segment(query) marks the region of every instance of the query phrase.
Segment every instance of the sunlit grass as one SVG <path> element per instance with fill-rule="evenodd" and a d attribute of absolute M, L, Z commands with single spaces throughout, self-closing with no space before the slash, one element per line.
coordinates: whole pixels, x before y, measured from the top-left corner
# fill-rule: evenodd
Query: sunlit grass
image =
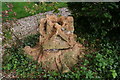
<path fill-rule="evenodd" d="M 36 3 L 32 2 L 28 3 L 29 2 L 11 2 L 13 5 L 13 9 L 12 7 L 14 13 L 15 11 L 17 15 L 15 17 L 11 11 L 10 13 L 9 11 L 10 17 L 9 15 L 10 18 L 14 17 L 18 18 L 17 19 L 25 17 L 35 15 L 28 12 L 26 12 L 24 7 L 26 6 L 32 10 L 35 10 L 35 8 L 32 7 L 35 6 Z M 55 3 L 55 5 L 51 5 L 47 6 L 43 4 L 44 5 L 39 5 L 38 9 L 36 9 L 35 13 L 36 14 L 43 12 L 50 11 L 50 10 L 54 10 L 54 7 L 52 6 L 56 6 L 58 8 L 65 7 L 68 5 L 66 3 L 60 2 L 59 3 Z M 2 4 L 2 11 L 9 10 L 9 9 L 5 3 L 4 1 Z M 46 4 L 50 4 L 52 3 L 48 3 Z"/>

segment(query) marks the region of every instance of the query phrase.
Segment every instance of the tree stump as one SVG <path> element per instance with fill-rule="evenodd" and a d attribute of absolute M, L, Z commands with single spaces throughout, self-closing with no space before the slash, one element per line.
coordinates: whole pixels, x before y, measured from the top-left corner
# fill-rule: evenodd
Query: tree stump
<path fill-rule="evenodd" d="M 70 71 L 70 68 L 74 66 L 78 61 L 78 56 L 79 58 L 84 56 L 85 47 L 81 44 L 77 42 L 76 41 L 76 35 L 72 32 L 74 32 L 74 22 L 73 17 L 69 16 L 67 17 L 63 17 L 65 16 L 58 17 L 54 15 L 46 15 L 46 18 L 42 18 L 40 21 L 39 31 L 40 33 L 39 44 L 32 48 L 30 46 L 26 46 L 24 49 L 27 54 L 33 56 L 33 59 L 38 61 L 38 63 L 42 63 L 42 67 L 46 69 L 47 70 L 53 70 L 63 72 L 63 73 L 66 72 Z"/>

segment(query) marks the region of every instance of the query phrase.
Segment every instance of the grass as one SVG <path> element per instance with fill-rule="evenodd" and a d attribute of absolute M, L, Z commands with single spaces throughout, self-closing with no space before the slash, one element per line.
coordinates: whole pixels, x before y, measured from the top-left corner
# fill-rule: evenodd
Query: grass
<path fill-rule="evenodd" d="M 36 3 L 32 2 L 28 3 L 29 2 L 9 2 L 13 4 L 13 12 L 17 12 L 15 13 L 18 15 L 14 16 L 12 12 L 9 13 L 10 17 L 9 15 L 10 18 L 15 17 L 17 18 L 18 19 L 25 17 L 35 15 L 28 12 L 26 12 L 24 7 L 26 6 L 32 10 L 30 11 L 36 10 L 34 11 L 36 11 L 35 14 L 48 11 L 53 10 L 55 10 L 55 8 L 53 7 L 60 8 L 68 6 L 67 5 L 67 4 L 62 2 L 56 3 L 54 4 L 56 5 L 51 5 L 50 1 L 48 4 L 48 2 L 45 4 L 40 5 L 38 8 L 39 9 L 35 9 L 37 10 L 34 9 L 36 8 L 32 6 L 35 6 Z M 9 10 L 9 9 L 4 1 L 2 4 L 2 11 Z"/>

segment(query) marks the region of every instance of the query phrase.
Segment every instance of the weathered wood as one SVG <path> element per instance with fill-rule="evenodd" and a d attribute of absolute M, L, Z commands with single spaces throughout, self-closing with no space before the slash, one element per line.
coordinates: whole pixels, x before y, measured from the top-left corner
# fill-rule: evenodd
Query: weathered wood
<path fill-rule="evenodd" d="M 72 32 L 74 32 L 74 28 L 73 24 L 74 22 L 73 17 L 69 16 L 70 17 L 63 17 L 65 16 L 58 17 L 54 15 L 47 15 L 46 18 L 41 19 L 40 22 L 40 27 L 39 25 L 40 30 L 40 34 L 39 45 L 38 43 L 37 47 L 31 48 L 28 46 L 27 45 L 24 49 L 26 53 L 34 57 L 33 58 L 33 59 L 39 61 L 37 62 L 42 63 L 44 68 L 48 70 L 54 70 L 64 72 L 68 72 L 72 66 L 74 66 L 78 61 L 78 57 L 83 57 L 84 53 L 85 47 L 84 47 L 79 43 L 77 43 L 75 37 L 77 36 Z"/>

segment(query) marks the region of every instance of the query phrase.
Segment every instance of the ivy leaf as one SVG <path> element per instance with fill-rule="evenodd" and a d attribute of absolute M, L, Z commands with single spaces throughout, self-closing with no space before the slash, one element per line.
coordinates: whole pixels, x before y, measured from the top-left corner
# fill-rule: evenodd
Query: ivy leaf
<path fill-rule="evenodd" d="M 110 70 L 112 73 L 113 78 L 116 78 L 117 76 L 117 74 L 115 70 Z"/>
<path fill-rule="evenodd" d="M 104 15 L 103 13 L 104 17 L 111 19 L 113 17 L 108 13 L 104 13 Z"/>

